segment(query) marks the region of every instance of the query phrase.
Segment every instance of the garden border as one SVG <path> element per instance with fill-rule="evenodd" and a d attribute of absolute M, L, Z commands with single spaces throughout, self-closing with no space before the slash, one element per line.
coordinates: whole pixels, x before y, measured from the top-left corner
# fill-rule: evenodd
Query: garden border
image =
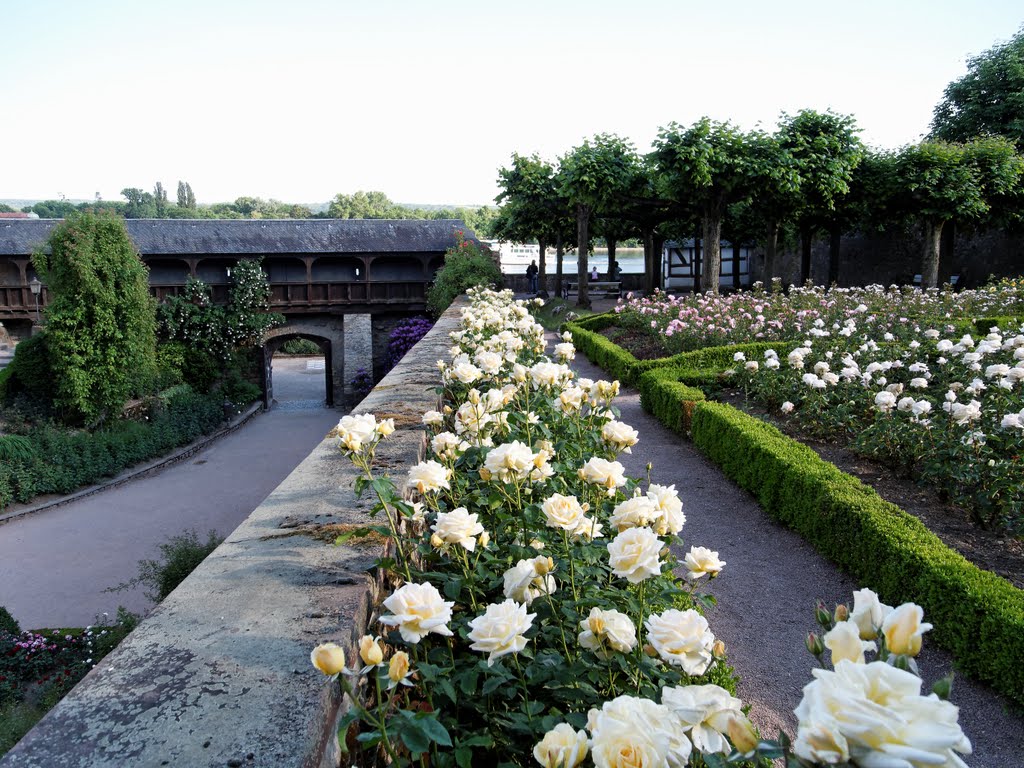
<path fill-rule="evenodd" d="M 734 352 L 773 347 L 782 355 L 797 345 L 794 341 L 710 348 L 669 358 L 638 376 L 642 406 L 668 427 L 692 438 L 694 445 L 740 487 L 752 493 L 769 515 L 791 528 L 860 583 L 877 591 L 882 599 L 895 605 L 907 601 L 919 603 L 934 626 L 935 643 L 951 651 L 960 669 L 989 684 L 1019 704 L 1024 704 L 1024 670 L 1018 662 L 1024 655 L 1024 592 L 1000 577 L 975 566 L 940 541 L 917 518 L 881 498 L 875 491 L 818 456 L 813 450 L 775 428 L 727 404 L 707 402 L 699 384 L 731 365 Z M 577 332 L 599 337 L 604 359 L 623 360 L 631 355 L 602 336 L 570 323 L 575 341 Z M 723 366 L 715 370 L 711 363 L 716 360 Z"/>

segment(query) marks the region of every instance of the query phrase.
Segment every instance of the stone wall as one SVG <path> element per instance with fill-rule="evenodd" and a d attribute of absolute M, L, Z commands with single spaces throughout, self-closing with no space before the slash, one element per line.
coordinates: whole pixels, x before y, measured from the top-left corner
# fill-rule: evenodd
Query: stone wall
<path fill-rule="evenodd" d="M 226 540 L 0 762 L 0 768 L 160 766 L 339 766 L 336 726 L 340 703 L 338 689 L 310 666 L 309 653 L 317 643 L 333 641 L 350 646 L 364 632 L 375 589 L 366 572 L 379 552 L 365 545 L 334 547 L 331 543 L 344 526 L 365 525 L 370 502 L 354 497 L 355 469 L 339 455 L 330 434 Z M 449 348 L 448 333 L 458 325 L 457 303 L 355 409 L 395 419 L 397 430 L 378 450 L 379 461 L 398 479 L 421 457 L 425 439 L 419 423 L 422 412 L 438 404 L 428 383 L 439 380 L 435 363 Z"/>

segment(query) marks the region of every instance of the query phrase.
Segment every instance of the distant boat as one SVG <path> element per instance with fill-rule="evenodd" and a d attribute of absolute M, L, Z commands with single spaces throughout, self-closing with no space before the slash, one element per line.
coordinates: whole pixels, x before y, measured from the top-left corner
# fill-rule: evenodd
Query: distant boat
<path fill-rule="evenodd" d="M 493 251 L 499 253 L 501 268 L 512 267 L 526 267 L 533 261 L 539 261 L 540 255 L 539 245 L 535 244 L 514 243 L 506 241 L 482 240 L 485 245 Z M 552 253 L 552 249 L 548 249 L 548 254 Z"/>

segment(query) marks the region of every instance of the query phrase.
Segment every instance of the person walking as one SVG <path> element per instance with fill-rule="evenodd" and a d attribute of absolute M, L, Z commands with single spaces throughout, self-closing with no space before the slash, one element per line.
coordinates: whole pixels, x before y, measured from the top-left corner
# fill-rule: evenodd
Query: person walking
<path fill-rule="evenodd" d="M 526 269 L 526 274 L 528 278 L 529 286 L 529 291 L 535 295 L 538 291 L 538 276 L 539 270 L 534 259 Z"/>

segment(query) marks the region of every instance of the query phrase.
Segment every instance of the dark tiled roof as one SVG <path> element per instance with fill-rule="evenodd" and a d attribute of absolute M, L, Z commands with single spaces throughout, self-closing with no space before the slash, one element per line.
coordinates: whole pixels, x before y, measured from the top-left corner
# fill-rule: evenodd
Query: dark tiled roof
<path fill-rule="evenodd" d="M 308 253 L 443 252 L 454 243 L 454 230 L 467 230 L 461 220 L 277 219 L 273 220 L 177 219 L 130 219 L 125 222 L 130 236 L 142 255 L 236 254 L 241 255 L 292 253 Z M 37 219 L 0 221 L 0 255 L 27 255 L 45 241 L 59 220 Z"/>

